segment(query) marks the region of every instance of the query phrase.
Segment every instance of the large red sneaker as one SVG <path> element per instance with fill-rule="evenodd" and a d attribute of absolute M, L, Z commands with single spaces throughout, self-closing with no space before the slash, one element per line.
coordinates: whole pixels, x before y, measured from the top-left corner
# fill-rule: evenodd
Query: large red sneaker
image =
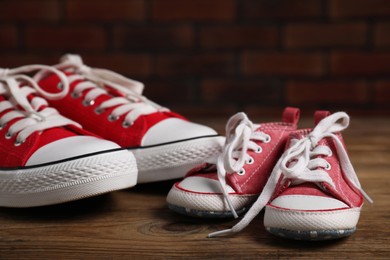
<path fill-rule="evenodd" d="M 52 98 L 61 98 L 63 93 L 52 94 L 46 93 L 30 78 L 22 73 L 28 73 L 34 70 L 43 70 L 47 73 L 54 73 L 60 77 L 65 90 L 69 88 L 65 75 L 53 68 L 40 65 L 31 65 L 13 69 L 0 69 L 0 206 L 11 207 L 29 207 L 55 204 L 79 199 L 130 187 L 136 185 L 137 175 L 136 161 L 133 154 L 114 143 L 94 136 L 81 128 L 79 124 L 60 115 L 56 109 L 48 107 L 46 100 L 36 95 L 38 91 L 43 96 L 48 95 Z"/>
<path fill-rule="evenodd" d="M 222 231 L 211 234 L 211 236 L 232 232 L 237 232 L 244 228 L 261 210 L 265 206 L 264 224 L 268 232 L 280 237 L 299 240 L 324 240 L 345 237 L 355 232 L 363 202 L 363 197 L 372 202 L 362 189 L 356 174 L 348 157 L 340 131 L 344 130 L 349 124 L 349 117 L 345 112 L 339 112 L 331 115 L 326 111 L 318 111 L 315 115 L 316 125 L 314 129 L 304 129 L 291 133 L 286 150 L 275 167 L 267 183 L 258 199 L 242 220 L 230 230 Z"/>
<path fill-rule="evenodd" d="M 49 98 L 48 102 L 65 116 L 81 124 L 84 128 L 133 152 L 136 158 L 139 171 L 138 183 L 152 182 L 183 177 L 187 171 L 207 158 L 220 152 L 224 138 L 217 135 L 214 130 L 208 127 L 190 122 L 181 116 L 150 101 L 142 95 L 143 85 L 137 81 L 131 80 L 111 71 L 93 68 L 84 65 L 80 57 L 76 55 L 67 55 L 62 58 L 62 62 L 55 67 L 65 72 L 70 82 L 70 91 L 64 98 L 55 100 Z M 51 93 L 57 92 L 63 87 L 55 75 L 42 79 L 39 83 L 42 88 Z"/>
<path fill-rule="evenodd" d="M 247 210 L 260 194 L 273 168 L 283 151 L 288 135 L 296 129 L 299 118 L 299 110 L 295 108 L 286 108 L 283 113 L 282 122 L 253 124 L 244 113 L 238 113 L 229 120 L 226 127 L 226 142 L 222 152 L 214 163 L 208 163 L 201 165 L 194 169 L 180 182 L 175 183 L 167 197 L 168 207 L 176 212 L 187 215 L 201 217 L 236 217 Z"/>

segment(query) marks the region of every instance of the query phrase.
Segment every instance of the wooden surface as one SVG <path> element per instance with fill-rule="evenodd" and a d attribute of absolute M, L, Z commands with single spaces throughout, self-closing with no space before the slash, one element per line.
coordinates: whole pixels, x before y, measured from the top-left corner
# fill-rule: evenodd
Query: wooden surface
<path fill-rule="evenodd" d="M 93 198 L 60 205 L 28 209 L 18 209 L 0 208 L 0 259 L 24 258 L 39 259 L 101 259 L 170 259 L 174 258 L 185 259 L 200 259 L 229 258 L 233 259 L 282 258 L 341 258 L 370 259 L 390 259 L 390 118 L 354 118 L 349 129 L 344 133 L 349 153 L 364 189 L 376 201 L 371 205 L 366 203 L 363 208 L 357 232 L 348 238 L 334 241 L 318 242 L 299 242 L 276 238 L 264 231 L 261 214 L 246 229 L 235 236 L 209 239 L 205 237 L 208 233 L 230 227 L 237 221 L 231 220 L 211 220 L 194 219 L 176 214 L 168 209 L 165 204 L 165 197 L 173 182 L 168 182 L 140 185 L 132 189 L 112 193 Z M 222 131 L 226 119 L 202 121 Z"/>

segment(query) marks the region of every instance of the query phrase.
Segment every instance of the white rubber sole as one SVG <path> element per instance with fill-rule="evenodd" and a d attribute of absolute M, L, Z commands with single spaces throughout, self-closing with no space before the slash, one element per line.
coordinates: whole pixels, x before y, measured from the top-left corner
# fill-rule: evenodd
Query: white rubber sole
<path fill-rule="evenodd" d="M 169 208 L 178 213 L 190 216 L 206 218 L 229 218 L 234 217 L 222 194 L 212 194 L 198 193 L 182 190 L 174 185 L 169 192 L 166 199 Z M 247 211 L 259 195 L 235 195 L 231 194 L 230 196 L 231 202 L 237 214 L 241 214 Z"/>
<path fill-rule="evenodd" d="M 221 152 L 225 138 L 220 136 L 213 136 L 182 141 L 137 149 L 130 149 L 133 153 L 137 161 L 137 165 L 139 170 L 138 179 L 137 183 L 145 183 L 182 178 L 189 170 L 202 163 L 207 159 Z"/>
<path fill-rule="evenodd" d="M 307 211 L 291 210 L 276 208 L 268 205 L 265 210 L 264 221 L 264 225 L 267 231 L 277 236 L 298 240 L 323 240 L 340 238 L 352 234 L 356 229 L 360 214 L 361 207 L 357 208 L 333 210 L 321 211 Z"/>
<path fill-rule="evenodd" d="M 12 170 L 0 170 L 0 206 L 7 207 L 29 207 L 49 205 L 72 201 L 134 186 L 137 180 L 137 168 L 135 159 L 132 153 L 125 150 L 120 150 L 94 155 L 84 157 L 44 166 Z"/>

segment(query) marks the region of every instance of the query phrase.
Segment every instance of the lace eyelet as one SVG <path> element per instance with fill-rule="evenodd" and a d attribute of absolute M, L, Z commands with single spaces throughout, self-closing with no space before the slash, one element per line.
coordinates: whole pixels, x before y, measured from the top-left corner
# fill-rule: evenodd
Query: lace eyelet
<path fill-rule="evenodd" d="M 264 143 L 268 143 L 272 140 L 271 139 L 270 135 L 266 135 L 266 140 L 265 138 Z"/>
<path fill-rule="evenodd" d="M 103 113 L 104 113 L 105 110 L 101 108 L 97 107 L 94 109 L 95 114 L 99 115 Z"/>
<path fill-rule="evenodd" d="M 128 128 L 134 123 L 124 121 L 122 123 L 122 127 L 124 128 Z"/>
<path fill-rule="evenodd" d="M 9 132 L 8 131 L 5 135 L 6 140 L 7 139 L 10 139 L 14 136 Z"/>
<path fill-rule="evenodd" d="M 64 89 L 64 86 L 62 82 L 59 82 L 57 85 L 57 89 L 62 90 Z"/>
<path fill-rule="evenodd" d="M 14 146 L 19 146 L 25 142 L 23 141 L 16 140 L 14 143 Z"/>
<path fill-rule="evenodd" d="M 246 164 L 250 165 L 254 163 L 255 159 L 254 161 L 254 158 L 250 157 L 248 161 L 247 160 Z"/>
<path fill-rule="evenodd" d="M 81 97 L 81 94 L 75 93 L 77 92 L 72 92 L 71 95 L 72 98 L 76 99 Z"/>
<path fill-rule="evenodd" d="M 2 130 L 6 125 L 7 124 L 0 124 L 0 130 Z"/>
<path fill-rule="evenodd" d="M 115 116 L 111 114 L 108 116 L 108 121 L 112 122 L 117 120 L 120 118 L 117 116 Z"/>
<path fill-rule="evenodd" d="M 94 105 L 95 101 L 93 100 L 83 100 L 82 102 L 83 106 L 87 107 L 90 106 Z"/>
<path fill-rule="evenodd" d="M 331 166 L 328 162 L 325 168 L 325 170 L 329 171 L 330 169 L 331 171 Z"/>
<path fill-rule="evenodd" d="M 327 157 L 331 157 L 333 154 L 332 150 L 329 149 L 329 153 L 328 153 Z"/>
<path fill-rule="evenodd" d="M 246 172 L 244 168 L 241 168 L 243 169 L 239 169 L 241 170 L 236 173 L 241 176 L 244 175 L 245 175 Z"/>
<path fill-rule="evenodd" d="M 255 151 L 255 153 L 262 153 L 263 150 L 261 146 L 258 146 Z"/>

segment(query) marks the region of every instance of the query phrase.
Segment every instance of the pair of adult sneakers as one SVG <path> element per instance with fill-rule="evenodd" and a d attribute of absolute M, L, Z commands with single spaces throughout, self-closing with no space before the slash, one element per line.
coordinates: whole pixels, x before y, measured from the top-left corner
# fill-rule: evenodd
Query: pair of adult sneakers
<path fill-rule="evenodd" d="M 314 116 L 315 125 L 313 129 L 296 130 L 300 112 L 297 108 L 286 108 L 283 113 L 282 122 L 253 124 L 244 113 L 238 113 L 229 120 L 226 127 L 226 141 L 222 153 L 190 171 L 183 180 L 174 184 L 167 197 L 168 207 L 179 213 L 191 216 L 210 218 L 224 218 L 235 217 L 246 212 L 245 216 L 233 228 L 212 233 L 209 237 L 238 232 L 244 228 L 265 207 L 264 222 L 266 230 L 275 235 L 286 238 L 302 240 L 320 240 L 333 239 L 347 236 L 355 232 L 363 202 L 363 197 L 372 202 L 362 189 L 345 149 L 345 145 L 340 132 L 349 125 L 349 117 L 345 112 L 339 112 L 331 115 L 328 111 L 317 111 Z"/>
<path fill-rule="evenodd" d="M 181 116 L 148 100 L 142 95 L 143 85 L 113 72 L 85 66 L 78 55 L 65 55 L 59 64 L 54 66 L 30 65 L 12 69 L 0 69 L 0 206 L 11 207 L 28 207 L 54 204 L 79 199 L 134 186 L 138 183 L 158 181 L 181 177 L 190 169 L 221 150 L 224 138 L 208 127 L 190 122 Z"/>

